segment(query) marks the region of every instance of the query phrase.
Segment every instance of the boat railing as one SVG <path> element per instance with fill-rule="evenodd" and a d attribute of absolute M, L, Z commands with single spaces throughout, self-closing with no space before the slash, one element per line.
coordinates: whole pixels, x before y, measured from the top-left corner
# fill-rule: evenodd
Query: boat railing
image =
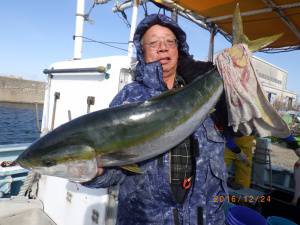
<path fill-rule="evenodd" d="M 7 153 L 9 153 L 10 156 L 13 153 L 19 153 L 25 150 L 31 143 L 20 143 L 18 144 L 8 144 L 0 145 L 0 160 L 3 161 L 3 158 L 1 157 L 8 155 Z"/>
<path fill-rule="evenodd" d="M 3 197 L 9 197 L 13 195 L 17 195 L 18 194 L 23 183 L 26 178 L 28 171 L 17 165 L 13 163 L 20 153 L 24 151 L 30 144 L 31 143 L 24 143 L 20 144 L 12 144 L 0 145 L 0 198 Z"/>

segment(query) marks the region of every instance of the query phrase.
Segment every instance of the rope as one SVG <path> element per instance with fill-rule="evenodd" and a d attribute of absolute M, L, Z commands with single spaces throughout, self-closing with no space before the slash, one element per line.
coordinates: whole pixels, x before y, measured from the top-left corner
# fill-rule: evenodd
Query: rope
<path fill-rule="evenodd" d="M 96 2 L 94 2 L 90 8 L 87 14 L 84 15 L 85 22 L 86 21 L 90 21 L 89 16 L 90 18 L 90 15 L 96 4 Z"/>
<path fill-rule="evenodd" d="M 38 181 L 40 177 L 40 175 L 34 172 L 30 171 L 25 179 L 25 180 L 18 194 L 18 196 L 27 196 L 31 198 L 35 198 L 37 196 L 37 192 L 38 188 L 36 190 L 36 194 L 35 192 L 33 196 L 32 193 L 32 188 L 34 183 L 38 183 Z"/>
<path fill-rule="evenodd" d="M 131 25 L 128 20 L 127 17 L 126 13 L 124 11 L 120 10 L 118 10 L 119 13 L 117 13 L 118 17 L 123 21 L 128 28 L 132 27 L 131 26 Z M 122 16 L 122 17 L 118 14 L 120 13 Z"/>
<path fill-rule="evenodd" d="M 115 42 L 110 42 L 98 41 L 87 37 L 81 36 L 73 36 L 76 37 L 80 37 L 86 40 L 85 42 L 92 42 L 102 44 L 113 48 L 127 52 L 127 49 L 122 48 L 111 45 L 111 43 L 116 44 L 126 44 L 126 45 L 129 43 Z"/>

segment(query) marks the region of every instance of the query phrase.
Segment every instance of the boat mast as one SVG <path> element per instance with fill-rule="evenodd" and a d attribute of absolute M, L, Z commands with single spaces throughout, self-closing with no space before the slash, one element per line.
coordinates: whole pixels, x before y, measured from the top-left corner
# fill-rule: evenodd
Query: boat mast
<path fill-rule="evenodd" d="M 171 17 L 174 22 L 178 23 L 178 16 L 177 9 L 175 8 L 173 8 L 171 12 Z"/>
<path fill-rule="evenodd" d="M 134 45 L 133 43 L 133 39 L 137 24 L 138 10 L 139 0 L 133 0 L 133 7 L 131 21 L 131 26 L 129 39 L 128 50 L 128 54 L 129 58 L 132 58 L 133 56 L 133 49 Z"/>
<path fill-rule="evenodd" d="M 75 34 L 74 37 L 74 53 L 73 58 L 74 60 L 78 60 L 82 58 L 82 52 L 83 40 L 82 36 L 83 36 L 84 19 L 84 12 L 85 0 L 77 0 L 76 20 Z"/>
<path fill-rule="evenodd" d="M 213 26 L 209 29 L 210 33 L 209 49 L 208 52 L 208 61 L 213 62 L 214 50 L 214 40 L 216 32 L 216 30 L 215 26 Z"/>

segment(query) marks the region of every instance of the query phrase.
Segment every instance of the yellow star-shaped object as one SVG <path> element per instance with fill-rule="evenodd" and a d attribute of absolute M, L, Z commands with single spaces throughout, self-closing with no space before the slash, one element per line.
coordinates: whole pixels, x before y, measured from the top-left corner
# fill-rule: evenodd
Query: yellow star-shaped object
<path fill-rule="evenodd" d="M 243 30 L 243 26 L 242 19 L 240 13 L 239 4 L 237 4 L 234 13 L 232 24 L 232 34 L 233 40 L 232 45 L 243 43 L 247 45 L 249 50 L 252 52 L 258 51 L 258 50 L 262 49 L 275 41 L 280 38 L 283 34 L 278 34 L 270 36 L 264 37 L 254 40 L 249 40 L 249 38 L 244 34 Z"/>
<path fill-rule="evenodd" d="M 247 57 L 245 57 L 242 50 L 238 46 L 238 44 L 244 44 L 248 46 L 249 51 L 254 52 L 259 50 L 267 46 L 272 43 L 278 39 L 282 36 L 282 34 L 278 34 L 266 37 L 264 37 L 254 40 L 249 40 L 249 38 L 244 34 L 243 29 L 243 25 L 241 15 L 240 16 L 239 4 L 237 4 L 234 13 L 232 23 L 232 34 L 233 40 L 232 42 L 233 46 L 229 49 L 228 50 L 230 55 L 234 60 L 236 65 L 242 68 L 246 66 L 248 62 Z"/>

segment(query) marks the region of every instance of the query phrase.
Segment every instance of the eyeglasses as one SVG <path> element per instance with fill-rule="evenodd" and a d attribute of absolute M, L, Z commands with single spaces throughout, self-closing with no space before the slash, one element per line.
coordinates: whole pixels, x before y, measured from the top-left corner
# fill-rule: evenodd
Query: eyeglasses
<path fill-rule="evenodd" d="M 177 39 L 167 38 L 169 39 L 161 39 L 153 40 L 149 42 L 145 43 L 143 43 L 143 45 L 147 45 L 151 48 L 154 49 L 158 49 L 161 45 L 163 42 L 165 46 L 169 48 L 173 48 L 177 47 Z"/>

